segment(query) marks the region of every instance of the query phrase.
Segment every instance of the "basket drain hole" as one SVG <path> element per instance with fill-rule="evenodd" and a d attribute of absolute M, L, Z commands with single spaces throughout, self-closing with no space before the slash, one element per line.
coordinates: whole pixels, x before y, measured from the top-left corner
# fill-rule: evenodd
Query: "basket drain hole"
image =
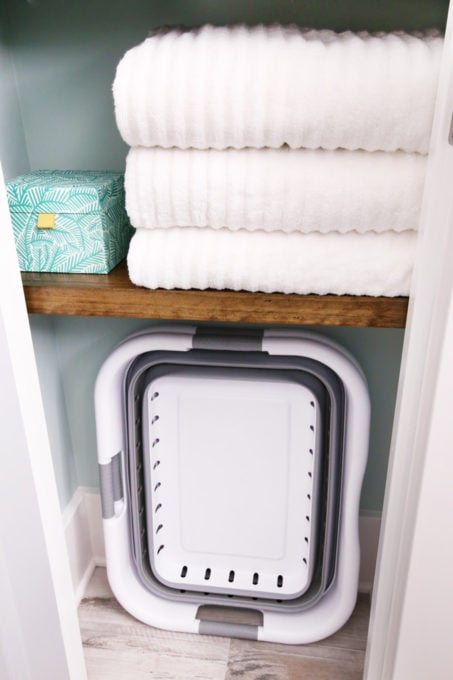
<path fill-rule="evenodd" d="M 209 580 L 211 576 L 211 569 L 209 568 L 208 567 L 205 571 L 204 579 L 207 580 Z"/>
<path fill-rule="evenodd" d="M 281 575 L 280 574 L 277 578 L 277 587 L 281 588 L 283 585 L 283 576 Z"/>
<path fill-rule="evenodd" d="M 188 569 L 187 566 L 184 565 L 181 570 L 181 577 L 184 578 L 186 577 Z"/>
<path fill-rule="evenodd" d="M 255 572 L 253 575 L 253 577 L 252 581 L 253 585 L 257 585 L 259 581 L 259 574 Z"/>

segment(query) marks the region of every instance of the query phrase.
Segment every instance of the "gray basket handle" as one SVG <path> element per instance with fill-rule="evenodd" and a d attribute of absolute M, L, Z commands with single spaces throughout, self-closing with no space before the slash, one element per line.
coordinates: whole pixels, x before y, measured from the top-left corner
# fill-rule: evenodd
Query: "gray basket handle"
<path fill-rule="evenodd" d="M 244 608 L 215 605 L 202 605 L 198 607 L 196 618 L 200 621 L 199 628 L 199 633 L 202 634 L 232 637 L 254 640 L 258 640 L 258 634 L 259 628 L 263 626 L 264 615 L 260 610 Z"/>
<path fill-rule="evenodd" d="M 236 329 L 208 327 L 198 327 L 192 339 L 192 345 L 193 349 L 223 350 L 244 351 L 262 351 L 263 330 L 250 329 Z"/>
<path fill-rule="evenodd" d="M 123 500 L 122 464 L 122 452 L 120 451 L 106 464 L 99 464 L 100 488 L 102 515 L 103 519 L 109 519 L 115 516 L 115 502 Z"/>

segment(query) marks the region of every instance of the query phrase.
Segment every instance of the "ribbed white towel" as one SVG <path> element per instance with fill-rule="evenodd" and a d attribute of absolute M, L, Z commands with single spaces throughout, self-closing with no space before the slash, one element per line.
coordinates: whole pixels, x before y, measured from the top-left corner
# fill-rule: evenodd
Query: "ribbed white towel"
<path fill-rule="evenodd" d="M 165 228 L 175 226 L 187 226 L 291 232 L 376 231 L 417 229 L 427 157 L 417 154 L 354 151 L 291 150 L 287 147 L 277 150 L 263 149 L 221 150 L 185 150 L 136 147 L 130 150 L 127 160 L 125 181 L 127 210 L 134 227 Z"/>
<path fill-rule="evenodd" d="M 408 295 L 417 233 L 408 231 L 398 234 L 393 232 L 360 234 L 354 232 L 347 234 L 292 234 L 220 230 L 176 227 L 172 229 L 137 230 L 131 242 L 128 258 L 129 275 L 133 283 L 150 288 L 168 288 L 224 289 L 309 294 L 344 294 L 384 296 Z"/>
<path fill-rule="evenodd" d="M 127 52 L 119 63 L 113 88 L 117 124 L 124 139 L 130 146 L 154 146 L 188 148 L 264 147 L 277 148 L 286 143 L 293 148 L 337 148 L 393 151 L 398 149 L 426 153 L 428 149 L 442 42 L 437 34 L 411 35 L 402 33 L 378 34 L 306 30 L 293 26 L 206 26 L 198 29 L 186 30 L 176 29 L 157 31 L 142 43 Z"/>

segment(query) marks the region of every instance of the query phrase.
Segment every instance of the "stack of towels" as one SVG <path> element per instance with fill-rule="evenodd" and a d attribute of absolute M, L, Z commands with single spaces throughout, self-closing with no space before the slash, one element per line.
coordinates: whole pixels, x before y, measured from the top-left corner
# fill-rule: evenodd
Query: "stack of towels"
<path fill-rule="evenodd" d="M 126 165 L 126 207 L 135 230 L 128 256 L 129 276 L 134 283 L 151 288 L 209 288 L 294 293 L 387 295 L 408 295 L 421 203 L 442 44 L 438 34 L 377 34 L 305 30 L 294 26 L 225 27 L 204 26 L 198 29 L 163 29 L 152 33 L 144 42 L 126 53 L 118 67 L 113 88 L 117 126 L 130 149 Z"/>

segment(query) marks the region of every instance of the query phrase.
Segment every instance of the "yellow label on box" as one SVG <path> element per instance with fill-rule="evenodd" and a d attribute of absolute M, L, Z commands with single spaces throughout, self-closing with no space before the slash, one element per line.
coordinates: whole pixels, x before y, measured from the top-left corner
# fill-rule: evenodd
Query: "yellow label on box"
<path fill-rule="evenodd" d="M 37 227 L 41 229 L 49 229 L 54 228 L 55 224 L 55 213 L 39 213 L 37 219 Z"/>

